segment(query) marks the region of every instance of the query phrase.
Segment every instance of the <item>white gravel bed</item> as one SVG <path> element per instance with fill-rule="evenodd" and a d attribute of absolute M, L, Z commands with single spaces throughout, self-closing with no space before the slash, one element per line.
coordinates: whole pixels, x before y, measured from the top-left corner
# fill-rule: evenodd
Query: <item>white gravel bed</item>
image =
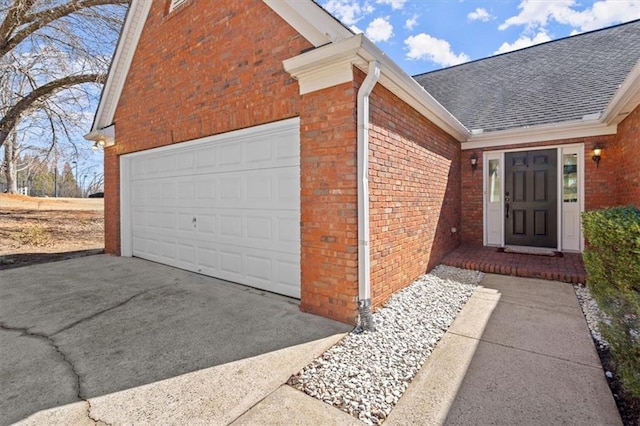
<path fill-rule="evenodd" d="M 592 336 L 594 340 L 601 349 L 604 349 L 608 347 L 608 343 L 602 336 L 599 329 L 599 321 L 604 318 L 603 314 L 600 310 L 597 303 L 593 298 L 588 288 L 582 284 L 578 284 L 574 286 L 576 294 Z"/>
<path fill-rule="evenodd" d="M 386 418 L 424 362 L 482 279 L 483 273 L 440 265 L 391 297 L 384 306 L 372 314 L 376 332 L 352 332 L 290 379 L 288 384 L 316 398 L 341 409 L 368 424 L 380 424 Z"/>

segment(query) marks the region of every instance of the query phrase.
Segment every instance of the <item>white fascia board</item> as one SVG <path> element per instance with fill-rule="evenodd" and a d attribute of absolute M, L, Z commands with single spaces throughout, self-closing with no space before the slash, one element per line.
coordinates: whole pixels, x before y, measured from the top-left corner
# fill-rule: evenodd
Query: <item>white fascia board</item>
<path fill-rule="evenodd" d="M 351 81 L 353 80 L 353 63 L 362 45 L 362 35 L 357 35 L 340 42 L 329 44 L 283 61 L 284 70 L 299 81 L 300 94 L 305 94 Z"/>
<path fill-rule="evenodd" d="M 146 0 L 132 0 L 120 37 L 103 91 L 92 128 L 92 132 L 108 126 L 112 124 L 114 119 L 115 113 L 139 40 L 151 6 L 153 2 Z"/>
<path fill-rule="evenodd" d="M 489 148 L 489 147 L 496 148 L 511 145 L 567 139 L 607 135 L 617 134 L 617 125 L 608 125 L 597 120 L 585 121 L 579 120 L 570 122 L 519 128 L 500 131 L 496 131 L 472 135 L 467 141 L 461 144 L 462 150 Z"/>
<path fill-rule="evenodd" d="M 313 1 L 311 0 L 262 0 L 268 6 L 311 43 L 316 47 L 331 43 L 338 42 L 353 36 L 352 32 L 341 24 L 332 16 Z"/>
<path fill-rule="evenodd" d="M 440 128 L 460 142 L 467 140 L 471 134 L 468 129 L 418 83 L 410 76 L 387 55 L 371 41 L 363 35 L 363 47 L 360 52 L 360 56 L 366 61 L 377 60 L 381 65 L 381 76 L 379 82 L 397 96 L 435 124 Z M 355 63 L 359 68 L 366 72 L 368 66 Z"/>
<path fill-rule="evenodd" d="M 600 121 L 607 124 L 618 124 L 640 104 L 640 59 L 620 86 L 608 105 L 601 117 Z"/>
<path fill-rule="evenodd" d="M 353 80 L 353 65 L 367 73 L 368 63 L 372 61 L 379 61 L 381 74 L 379 82 L 401 99 L 446 132 L 459 141 L 466 141 L 471 133 L 447 110 L 439 103 L 421 86 L 401 69 L 398 65 L 362 34 L 358 34 L 340 42 L 324 46 L 283 61 L 285 70 L 291 75 L 298 80 L 301 94 L 308 93 L 348 82 Z"/>

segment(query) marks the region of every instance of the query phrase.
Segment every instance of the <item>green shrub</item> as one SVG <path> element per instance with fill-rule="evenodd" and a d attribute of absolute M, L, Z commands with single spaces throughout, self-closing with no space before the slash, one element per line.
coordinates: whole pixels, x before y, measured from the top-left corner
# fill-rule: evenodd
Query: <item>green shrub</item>
<path fill-rule="evenodd" d="M 630 206 L 582 213 L 583 225 L 587 246 L 583 256 L 588 275 L 588 287 L 607 320 L 601 321 L 601 333 L 610 345 L 611 356 L 618 374 L 627 390 L 636 397 L 640 397 L 640 209 Z"/>

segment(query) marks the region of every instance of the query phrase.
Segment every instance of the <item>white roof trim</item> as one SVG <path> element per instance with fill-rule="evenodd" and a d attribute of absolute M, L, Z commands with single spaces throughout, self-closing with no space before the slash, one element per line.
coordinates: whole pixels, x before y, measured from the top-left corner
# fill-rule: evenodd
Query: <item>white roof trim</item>
<path fill-rule="evenodd" d="M 519 128 L 475 134 L 471 136 L 468 141 L 461 144 L 463 150 L 478 149 L 536 142 L 549 141 L 564 139 L 580 138 L 615 134 L 617 131 L 617 125 L 608 125 L 597 120 L 585 121 L 580 120 L 576 121 Z"/>
<path fill-rule="evenodd" d="M 141 0 L 132 0 L 114 56 L 107 80 L 105 84 L 93 125 L 92 132 L 108 126 L 112 124 L 114 119 L 115 113 L 131 64 L 132 60 L 152 3 L 151 1 Z"/>
<path fill-rule="evenodd" d="M 601 122 L 609 124 L 618 124 L 640 104 L 640 59 L 620 86 L 608 105 L 601 117 Z"/>
<path fill-rule="evenodd" d="M 364 72 L 368 69 L 368 63 L 374 60 L 379 62 L 381 74 L 379 82 L 384 86 L 443 130 L 459 141 L 464 141 L 470 136 L 470 132 L 447 110 L 432 97 L 428 92 L 361 33 L 340 42 L 324 46 L 283 61 L 285 70 L 299 81 L 301 94 L 329 87 L 352 80 L 353 76 L 352 67 L 356 66 Z"/>
<path fill-rule="evenodd" d="M 273 10 L 290 25 L 316 47 L 331 43 L 335 43 L 350 37 L 354 34 L 313 1 L 287 0 L 263 0 L 265 4 Z"/>

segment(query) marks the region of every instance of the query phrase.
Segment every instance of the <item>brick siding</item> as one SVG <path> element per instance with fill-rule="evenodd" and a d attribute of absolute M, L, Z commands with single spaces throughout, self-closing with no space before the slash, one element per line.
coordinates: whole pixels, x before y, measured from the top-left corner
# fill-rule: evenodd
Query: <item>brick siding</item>
<path fill-rule="evenodd" d="M 370 169 L 369 183 L 370 187 L 371 283 L 373 307 L 379 306 L 393 293 L 409 284 L 437 264 L 449 252 L 460 244 L 459 233 L 451 233 L 452 227 L 460 229 L 460 144 L 378 83 L 371 96 Z"/>
<path fill-rule="evenodd" d="M 632 204 L 640 208 L 640 105 L 618 125 L 617 142 L 616 140 L 617 150 L 615 160 L 615 165 L 611 165 L 617 172 L 617 203 L 621 205 Z"/>
<path fill-rule="evenodd" d="M 352 324 L 356 322 L 358 289 L 357 272 L 357 200 L 356 177 L 357 168 L 356 151 L 356 118 L 355 114 L 356 90 L 352 82 L 304 95 L 301 104 L 301 238 L 302 295 L 300 306 L 302 310 Z"/>

